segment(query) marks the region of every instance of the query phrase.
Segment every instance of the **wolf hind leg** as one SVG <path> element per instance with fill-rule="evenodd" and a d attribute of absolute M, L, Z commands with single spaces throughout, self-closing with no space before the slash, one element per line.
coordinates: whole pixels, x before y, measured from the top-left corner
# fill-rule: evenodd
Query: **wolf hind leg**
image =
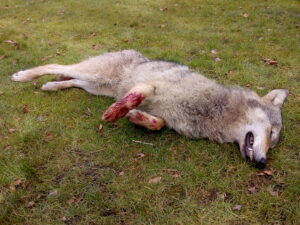
<path fill-rule="evenodd" d="M 48 64 L 46 65 L 40 66 L 29 69 L 22 71 L 20 71 L 12 75 L 11 79 L 14 81 L 21 82 L 27 82 L 44 75 L 51 74 L 63 75 L 73 77 L 74 73 L 74 71 L 72 71 L 72 65 L 64 65 L 52 64 Z"/>
<path fill-rule="evenodd" d="M 83 89 L 88 92 L 95 95 L 100 95 L 105 96 L 114 97 L 114 93 L 111 87 L 106 85 L 98 85 L 94 83 L 77 79 L 68 79 L 70 80 L 58 81 L 48 82 L 41 87 L 42 90 L 47 91 L 56 91 L 60 89 L 72 88 L 73 87 L 79 88 Z"/>
<path fill-rule="evenodd" d="M 51 74 L 61 75 L 81 80 L 101 83 L 106 84 L 112 83 L 116 80 L 118 80 L 118 76 L 122 73 L 124 67 L 144 62 L 149 60 L 140 54 L 140 53 L 133 50 L 123 50 L 123 51 L 107 53 L 94 57 L 88 59 L 83 61 L 76 64 L 68 65 L 51 64 L 40 66 L 22 71 L 20 71 L 12 75 L 11 80 L 19 82 L 27 82 L 44 75 Z"/>
<path fill-rule="evenodd" d="M 150 130 L 159 130 L 163 127 L 165 126 L 165 121 L 160 118 L 153 116 L 145 112 L 139 110 L 133 109 L 132 109 L 125 116 L 129 121 L 141 126 L 145 127 Z"/>
<path fill-rule="evenodd" d="M 136 108 L 142 101 L 151 96 L 154 95 L 155 90 L 155 86 L 151 84 L 144 83 L 140 83 L 135 86 L 121 99 L 117 101 L 108 108 L 104 113 L 102 117 L 102 119 L 109 122 L 113 122 L 123 117 L 132 109 Z"/>
<path fill-rule="evenodd" d="M 104 72 L 104 76 L 100 73 L 103 71 L 90 71 L 87 67 L 86 63 L 82 62 L 81 63 L 69 65 L 49 64 L 41 66 L 36 67 L 22 71 L 20 71 L 12 75 L 11 79 L 14 81 L 21 82 L 27 82 L 42 76 L 52 74 L 59 75 L 57 80 L 65 80 L 76 79 L 90 81 L 96 81 L 104 83 L 108 83 L 109 81 L 110 80 L 105 78 L 105 74 Z M 91 67 L 93 67 L 93 64 L 90 64 Z"/>

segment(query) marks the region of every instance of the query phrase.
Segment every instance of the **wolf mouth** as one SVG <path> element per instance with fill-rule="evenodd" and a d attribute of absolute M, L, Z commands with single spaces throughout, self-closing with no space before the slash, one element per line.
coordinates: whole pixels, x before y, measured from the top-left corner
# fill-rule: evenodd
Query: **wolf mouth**
<path fill-rule="evenodd" d="M 252 132 L 248 132 L 246 135 L 245 140 L 244 150 L 246 158 L 247 158 L 251 161 L 253 161 L 253 151 L 254 137 Z"/>

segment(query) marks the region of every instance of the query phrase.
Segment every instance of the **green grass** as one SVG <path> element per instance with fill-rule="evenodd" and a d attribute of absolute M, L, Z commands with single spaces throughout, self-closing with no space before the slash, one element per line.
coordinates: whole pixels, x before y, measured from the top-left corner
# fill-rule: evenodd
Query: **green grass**
<path fill-rule="evenodd" d="M 299 140 L 300 134 L 299 17 L 300 3 L 295 0 L 245 1 L 225 0 L 157 0 L 149 1 L 127 0 L 81 0 L 8 0 L 0 4 L 0 91 L 4 92 L 0 97 L 0 224 L 105 224 L 149 224 L 300 224 L 300 165 Z M 100 118 L 101 114 L 114 100 L 108 98 L 93 96 L 79 89 L 73 89 L 50 93 L 39 91 L 41 84 L 53 78 L 47 77 L 39 79 L 37 87 L 31 83 L 12 83 L 9 76 L 16 71 L 47 63 L 69 64 L 107 51 L 136 49 L 148 57 L 178 61 L 224 84 L 236 84 L 249 87 L 262 95 L 275 88 L 286 88 L 291 92 L 283 108 L 284 125 L 280 144 L 269 153 L 269 168 L 273 169 L 273 175 L 269 177 L 256 175 L 258 171 L 242 159 L 236 146 L 229 144 L 220 145 L 206 140 L 193 141 L 179 135 L 167 128 L 159 132 L 151 132 L 136 126 L 123 119 L 114 124 L 103 123 Z M 263 58 L 271 58 L 279 61 L 277 66 L 265 65 Z M 161 182 L 155 184 L 147 183 L 152 177 L 162 177 Z M 17 49 L 4 40 L 16 40 L 21 46 Z M 136 143 L 131 140 L 136 140 L 153 143 L 155 147 Z M 104 126 L 103 136 L 98 135 L 97 130 L 100 123 Z M 256 186 L 256 193 L 248 194 L 248 188 Z M 219 57 L 223 61 L 215 62 L 212 57 Z M 219 52 L 216 56 L 211 53 L 212 48 Z M 232 209 L 237 205 L 243 205 L 240 210 Z M 52 56 L 43 62 L 44 56 Z M 146 157 L 137 157 L 142 152 Z M 93 49 L 92 45 L 97 45 L 99 49 Z M 28 109 L 29 113 L 24 113 L 24 107 Z M 27 206 L 33 200 L 34 206 Z M 165 6 L 169 10 L 161 11 Z M 242 13 L 249 13 L 245 18 Z"/>

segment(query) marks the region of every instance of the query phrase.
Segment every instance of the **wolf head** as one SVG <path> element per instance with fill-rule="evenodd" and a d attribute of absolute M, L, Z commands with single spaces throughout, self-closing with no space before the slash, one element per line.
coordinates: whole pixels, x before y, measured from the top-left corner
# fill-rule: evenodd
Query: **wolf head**
<path fill-rule="evenodd" d="M 239 126 L 238 133 L 238 141 L 241 153 L 243 157 L 255 163 L 257 167 L 261 169 L 264 168 L 267 162 L 267 153 L 269 149 L 274 147 L 278 143 L 279 139 L 280 132 L 282 127 L 282 123 L 281 108 L 288 94 L 288 91 L 283 89 L 276 89 L 269 92 L 266 96 L 261 97 L 246 99 L 246 103 L 247 108 L 244 116 L 246 121 L 243 126 Z"/>

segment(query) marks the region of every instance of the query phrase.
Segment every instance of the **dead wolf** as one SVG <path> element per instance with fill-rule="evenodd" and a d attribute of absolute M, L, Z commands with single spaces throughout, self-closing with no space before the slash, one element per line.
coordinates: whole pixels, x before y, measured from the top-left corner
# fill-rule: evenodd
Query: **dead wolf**
<path fill-rule="evenodd" d="M 74 87 L 81 88 L 92 94 L 114 97 L 117 101 L 109 107 L 103 115 L 103 120 L 111 122 L 126 116 L 132 122 L 152 130 L 158 130 L 166 126 L 185 136 L 196 139 L 207 138 L 221 143 L 230 142 L 238 142 L 242 157 L 254 162 L 258 168 L 264 168 L 267 162 L 267 155 L 268 149 L 274 147 L 278 142 L 282 124 L 281 107 L 288 94 L 288 90 L 276 89 L 261 97 L 254 92 L 240 87 L 226 87 L 191 70 L 186 66 L 171 62 L 151 60 L 134 50 L 117 51 L 90 58 L 77 64 L 67 65 L 50 64 L 18 72 L 12 75 L 12 81 L 26 82 L 46 74 L 58 74 L 58 80 L 44 84 L 41 89 L 45 91 L 55 91 L 62 89 Z"/>

